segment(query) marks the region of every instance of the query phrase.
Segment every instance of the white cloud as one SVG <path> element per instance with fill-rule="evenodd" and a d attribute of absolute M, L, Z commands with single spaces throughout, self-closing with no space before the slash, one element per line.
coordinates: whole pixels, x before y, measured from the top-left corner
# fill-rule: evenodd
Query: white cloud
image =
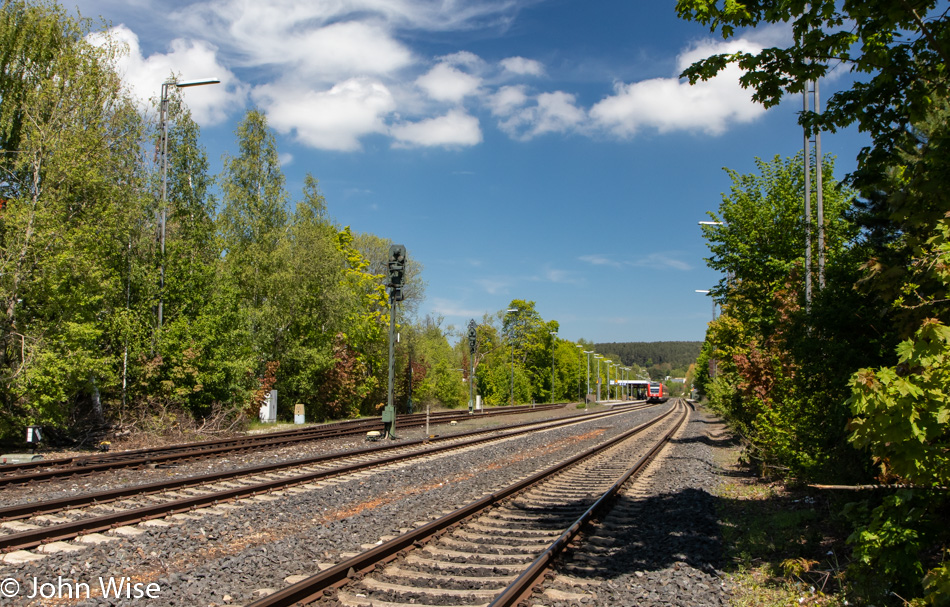
<path fill-rule="evenodd" d="M 517 75 L 543 76 L 544 72 L 544 66 L 538 61 L 517 56 L 503 59 L 500 63 L 503 69 Z"/>
<path fill-rule="evenodd" d="M 452 110 L 446 115 L 413 123 L 404 123 L 392 127 L 390 131 L 398 145 L 406 147 L 415 146 L 471 146 L 482 142 L 482 135 L 478 119 L 460 110 Z"/>
<path fill-rule="evenodd" d="M 618 261 L 607 256 L 598 254 L 587 255 L 579 257 L 580 260 L 595 266 L 604 266 L 618 269 L 626 267 L 662 267 L 685 271 L 693 268 L 690 265 L 664 253 L 652 253 L 646 256 L 633 260 Z"/>
<path fill-rule="evenodd" d="M 153 106 L 148 101 L 160 98 L 162 83 L 174 76 L 183 81 L 207 78 L 219 78 L 220 84 L 182 89 L 182 94 L 196 122 L 204 125 L 221 123 L 236 109 L 243 106 L 247 88 L 217 59 L 217 49 L 206 42 L 178 39 L 172 40 L 168 53 L 156 53 L 144 58 L 138 36 L 125 25 L 118 25 L 104 34 L 93 34 L 89 36 L 89 42 L 100 47 L 115 43 L 125 47 L 126 51 L 117 58 L 115 68 L 144 112 Z"/>
<path fill-rule="evenodd" d="M 391 30 L 377 20 L 357 20 L 345 13 L 344 3 L 304 2 L 297 0 L 272 0 L 265 2 L 250 0 L 218 0 L 195 3 L 173 14 L 184 30 L 212 40 L 227 48 L 236 63 L 249 67 L 267 67 L 292 66 L 293 71 L 328 77 L 340 77 L 386 73 L 407 65 L 411 60 L 411 51 L 393 38 Z"/>
<path fill-rule="evenodd" d="M 562 284 L 580 284 L 584 281 L 571 272 L 565 270 L 552 268 L 547 268 L 544 270 L 542 280 L 553 283 Z"/>
<path fill-rule="evenodd" d="M 444 62 L 435 66 L 427 73 L 417 79 L 416 84 L 426 92 L 431 99 L 455 103 L 460 102 L 466 97 L 476 93 L 482 81 L 477 77 L 463 72 Z"/>
<path fill-rule="evenodd" d="M 477 110 L 492 112 L 501 130 L 516 140 L 529 140 L 545 134 L 604 134 L 627 139 L 648 128 L 663 133 L 682 130 L 719 134 L 734 124 L 753 121 L 764 112 L 737 83 L 740 69 L 733 65 L 715 79 L 691 87 L 674 76 L 632 83 L 615 82 L 613 92 L 592 107 L 582 106 L 572 92 L 528 90 L 526 80 L 547 75 L 540 61 L 512 55 L 490 65 L 474 53 L 464 50 L 434 58 L 422 56 L 410 45 L 429 31 L 454 32 L 478 28 L 504 27 L 529 0 L 322 0 L 314 3 L 301 0 L 198 0 L 176 11 L 142 10 L 127 13 L 146 15 L 145 19 L 169 18 L 153 31 L 160 40 L 162 26 L 182 36 L 146 58 L 137 35 L 125 25 L 112 29 L 112 38 L 126 44 L 130 53 L 117 62 L 124 79 L 143 105 L 157 96 L 162 82 L 174 71 L 184 79 L 212 76 L 222 79 L 222 85 L 186 89 L 183 93 L 199 124 L 218 124 L 244 107 L 249 97 L 267 111 L 270 124 L 281 133 L 291 133 L 305 146 L 336 150 L 361 150 L 363 138 L 375 134 L 392 136 L 395 147 L 476 145 L 484 141 Z M 783 29 L 756 34 L 759 45 L 750 38 L 725 43 L 709 41 L 688 48 L 678 56 L 678 69 L 713 53 L 760 49 L 763 37 L 787 35 Z M 243 84 L 228 67 L 233 67 L 249 84 Z"/>
<path fill-rule="evenodd" d="M 360 150 L 360 136 L 386 132 L 385 118 L 395 109 L 395 102 L 389 89 L 380 82 L 362 78 L 352 78 L 324 91 L 315 91 L 300 89 L 288 84 L 262 86 L 255 90 L 254 97 L 267 112 L 269 124 L 278 131 L 283 133 L 294 132 L 301 143 L 315 148 L 345 151 Z"/>
<path fill-rule="evenodd" d="M 622 267 L 622 264 L 605 256 L 594 254 L 592 255 L 586 255 L 579 258 L 580 260 L 593 265 L 601 265 L 619 268 Z"/>
<path fill-rule="evenodd" d="M 653 253 L 645 257 L 628 263 L 628 265 L 639 267 L 664 267 L 677 270 L 686 271 L 691 270 L 692 266 L 687 263 L 665 254 L 661 253 Z"/>
<path fill-rule="evenodd" d="M 479 279 L 473 281 L 482 288 L 487 293 L 493 295 L 507 293 L 511 282 L 507 280 Z"/>
<path fill-rule="evenodd" d="M 433 298 L 431 306 L 433 311 L 446 317 L 458 317 L 479 318 L 486 312 L 483 310 L 476 310 L 467 306 L 460 302 L 443 298 Z"/>
<path fill-rule="evenodd" d="M 504 86 L 488 98 L 488 105 L 494 115 L 499 116 L 510 116 L 516 109 L 525 105 L 528 101 L 528 97 L 525 86 L 518 85 L 516 86 Z"/>
<path fill-rule="evenodd" d="M 332 77 L 336 78 L 357 75 L 381 75 L 392 74 L 412 64 L 412 53 L 405 46 L 394 39 L 385 29 L 373 24 L 352 21 L 331 24 L 321 28 L 295 35 L 292 31 L 278 32 L 269 48 L 273 55 L 269 62 L 296 63 L 304 72 L 325 78 Z"/>
<path fill-rule="evenodd" d="M 323 1 L 301 0 L 269 0 L 265 3 L 254 0 L 211 0 L 192 4 L 173 13 L 173 17 L 183 26 L 198 31 L 212 28 L 253 34 L 255 25 L 261 27 L 271 23 L 276 28 L 288 29 L 287 24 L 313 24 L 320 25 L 352 19 L 356 15 L 367 21 L 386 23 L 392 28 L 414 31 L 452 31 L 506 26 L 525 2 L 516 0 L 469 0 L 462 2 L 439 0 L 345 0 Z"/>
<path fill-rule="evenodd" d="M 440 60 L 445 63 L 452 65 L 464 66 L 473 69 L 483 69 L 485 62 L 477 55 L 468 51 L 461 51 L 440 57 Z"/>
<path fill-rule="evenodd" d="M 742 71 L 736 64 L 731 65 L 713 79 L 692 85 L 677 78 L 659 78 L 629 84 L 616 82 L 614 93 L 592 107 L 590 115 L 596 127 L 622 138 L 631 137 L 644 128 L 652 128 L 662 133 L 678 130 L 695 130 L 714 135 L 722 134 L 730 124 L 751 122 L 761 116 L 766 109 L 752 101 L 750 92 L 741 88 L 739 81 Z M 733 53 L 739 51 L 757 52 L 762 48 L 747 40 L 742 39 L 724 43 L 705 42 L 678 55 L 678 73 L 697 60 L 717 53 Z"/>
<path fill-rule="evenodd" d="M 499 123 L 500 128 L 514 138 L 522 140 L 528 140 L 540 135 L 548 133 L 566 133 L 582 126 L 587 119 L 586 112 L 575 105 L 575 96 L 561 91 L 551 93 L 543 93 L 537 96 L 534 105 L 529 105 L 515 109 L 511 106 L 509 117 Z"/>

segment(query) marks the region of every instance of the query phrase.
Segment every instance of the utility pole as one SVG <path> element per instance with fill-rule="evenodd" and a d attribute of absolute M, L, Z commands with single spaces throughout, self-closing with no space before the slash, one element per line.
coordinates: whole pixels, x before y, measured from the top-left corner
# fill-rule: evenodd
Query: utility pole
<path fill-rule="evenodd" d="M 805 257 L 805 280 L 806 306 L 809 307 L 812 299 L 812 256 L 811 179 L 811 157 L 814 150 L 815 162 L 815 185 L 816 193 L 818 266 L 817 270 L 819 290 L 825 286 L 825 236 L 823 210 L 823 166 L 820 130 L 816 130 L 813 139 L 809 136 L 808 127 L 804 127 L 804 180 L 806 244 Z M 819 84 L 817 80 L 806 82 L 803 97 L 803 113 L 808 114 L 812 100 L 815 113 L 820 113 Z"/>

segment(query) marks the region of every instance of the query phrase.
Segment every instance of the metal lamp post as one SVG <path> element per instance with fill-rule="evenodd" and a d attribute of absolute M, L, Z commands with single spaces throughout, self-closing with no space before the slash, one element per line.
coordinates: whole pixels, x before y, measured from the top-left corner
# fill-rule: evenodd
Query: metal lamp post
<path fill-rule="evenodd" d="M 608 401 L 610 401 L 615 392 L 612 388 L 611 379 L 611 371 L 613 370 L 616 376 L 616 364 L 608 360 L 607 363 L 607 391 Z"/>
<path fill-rule="evenodd" d="M 557 331 L 551 331 L 549 332 L 552 337 L 552 375 L 551 398 L 552 405 L 555 401 L 555 359 L 556 339 Z"/>
<path fill-rule="evenodd" d="M 579 396 L 583 386 L 580 377 L 581 373 L 580 366 L 580 359 L 578 359 L 579 382 Z M 583 351 L 583 346 L 580 344 L 575 344 L 575 346 L 581 350 L 582 353 Z"/>
<path fill-rule="evenodd" d="M 509 338 L 511 342 L 511 406 L 514 406 L 514 390 L 513 386 L 514 380 L 514 342 L 512 338 L 512 332 L 513 331 L 509 330 Z M 516 313 L 520 311 L 519 309 L 515 308 L 511 308 L 506 311 L 508 313 Z"/>
<path fill-rule="evenodd" d="M 712 320 L 715 321 L 716 319 L 716 304 L 715 299 L 712 299 Z M 698 289 L 694 292 L 699 293 L 706 294 L 710 294 L 710 290 L 700 290 Z"/>
<path fill-rule="evenodd" d="M 600 355 L 595 354 L 594 357 L 597 361 L 597 375 L 596 373 L 597 381 L 597 402 L 601 402 L 601 389 L 602 385 L 600 373 L 600 361 L 603 357 Z"/>
<path fill-rule="evenodd" d="M 590 366 L 591 368 L 590 359 L 592 353 L 593 355 L 593 351 L 583 351 L 587 356 L 587 383 L 585 395 L 585 408 L 586 406 L 586 402 L 588 397 L 590 393 Z"/>
<path fill-rule="evenodd" d="M 697 225 L 703 226 L 716 227 L 720 227 L 726 225 L 722 222 L 718 221 L 699 221 Z M 714 297 L 712 300 L 712 319 L 715 320 L 716 318 L 716 311 L 715 313 L 716 303 Z M 710 290 L 696 290 L 697 293 L 701 293 L 708 294 L 712 297 Z M 731 272 L 727 274 L 727 286 L 729 286 L 729 282 L 731 282 Z"/>
<path fill-rule="evenodd" d="M 168 130 L 167 117 L 170 87 L 183 88 L 220 83 L 220 79 L 214 78 L 185 81 L 178 81 L 174 78 L 164 81 L 161 88 L 160 113 L 160 134 L 161 140 L 160 145 L 162 161 L 161 166 L 162 179 L 161 186 L 160 231 L 160 269 L 159 298 L 157 314 L 158 329 L 162 329 L 163 321 L 164 273 L 165 239 L 166 235 L 167 177 L 168 168 L 167 141 Z"/>

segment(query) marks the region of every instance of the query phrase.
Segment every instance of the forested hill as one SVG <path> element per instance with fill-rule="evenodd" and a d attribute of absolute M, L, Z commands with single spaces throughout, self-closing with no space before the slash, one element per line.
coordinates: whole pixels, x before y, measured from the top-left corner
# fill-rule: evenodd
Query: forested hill
<path fill-rule="evenodd" d="M 598 353 L 618 355 L 624 365 L 635 364 L 648 369 L 661 367 L 667 371 L 685 369 L 698 358 L 703 342 L 697 341 L 670 341 L 668 342 L 632 342 L 595 344 L 594 348 Z"/>

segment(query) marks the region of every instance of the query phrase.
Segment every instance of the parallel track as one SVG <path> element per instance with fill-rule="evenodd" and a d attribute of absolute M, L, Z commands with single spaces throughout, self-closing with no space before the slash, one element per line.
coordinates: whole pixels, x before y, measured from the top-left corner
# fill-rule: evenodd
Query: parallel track
<path fill-rule="evenodd" d="M 251 468 L 199 476 L 51 501 L 12 506 L 0 509 L 0 521 L 27 519 L 27 525 L 33 528 L 0 535 L 0 552 L 33 548 L 52 541 L 71 539 L 82 534 L 96 532 L 218 504 L 354 472 L 368 468 L 468 447 L 486 442 L 504 440 L 530 432 L 586 422 L 652 406 L 637 405 L 547 422 L 528 422 L 507 428 L 507 432 L 499 433 L 499 429 L 480 430 L 429 441 L 422 440 L 382 446 Z M 77 508 L 89 508 L 85 513 Z"/>
<path fill-rule="evenodd" d="M 277 448 L 300 442 L 364 434 L 370 431 L 384 429 L 380 417 L 256 435 L 212 440 L 166 447 L 35 461 L 0 466 L 0 487 L 126 468 L 138 468 L 220 456 L 228 454 Z M 423 413 L 397 416 L 396 428 L 417 427 L 432 423 L 438 424 L 473 419 L 467 412 L 447 411 L 427 416 Z M 478 413 L 476 417 L 508 415 L 562 408 L 564 403 L 556 404 L 497 408 Z"/>
<path fill-rule="evenodd" d="M 618 437 L 420 527 L 251 604 L 249 607 L 284 607 L 307 604 L 323 599 L 351 607 L 381 607 L 471 605 L 498 607 L 515 605 L 526 598 L 547 567 L 590 519 L 610 506 L 613 495 L 633 476 L 640 472 L 687 419 L 689 408 L 679 399 L 667 413 Z M 642 441 L 627 440 L 643 432 L 660 435 L 645 447 Z M 679 417 L 659 430 L 659 423 L 678 410 Z"/>

